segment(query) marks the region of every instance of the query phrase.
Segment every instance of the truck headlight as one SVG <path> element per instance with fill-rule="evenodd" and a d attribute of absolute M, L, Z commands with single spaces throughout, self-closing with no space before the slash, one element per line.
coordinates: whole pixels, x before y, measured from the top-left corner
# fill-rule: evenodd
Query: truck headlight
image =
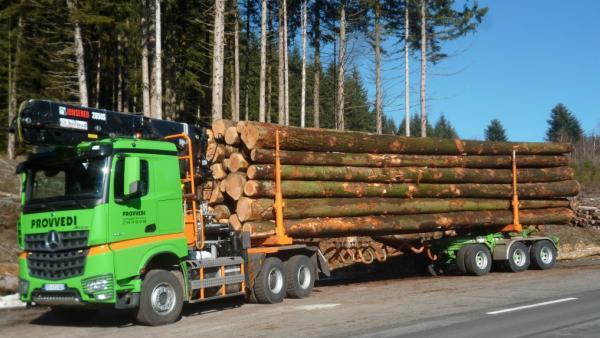
<path fill-rule="evenodd" d="M 110 274 L 106 275 L 96 276 L 82 280 L 82 286 L 85 293 L 91 295 L 95 298 L 99 300 L 105 300 L 113 298 L 113 276 Z"/>
<path fill-rule="evenodd" d="M 23 279 L 19 279 L 18 290 L 16 291 L 20 294 L 18 295 L 27 295 L 29 286 L 29 282 L 28 281 Z"/>

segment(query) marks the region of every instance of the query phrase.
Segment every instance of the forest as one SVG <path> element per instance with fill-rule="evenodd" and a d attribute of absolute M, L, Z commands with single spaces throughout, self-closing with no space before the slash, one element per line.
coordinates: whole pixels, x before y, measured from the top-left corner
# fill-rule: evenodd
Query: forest
<path fill-rule="evenodd" d="M 1 0 L 0 9 L 0 116 L 5 126 L 14 118 L 20 102 L 32 98 L 41 98 L 124 112 L 141 113 L 150 117 L 205 123 L 221 118 L 270 122 L 296 126 L 377 132 L 424 136 L 456 137 L 456 132 L 443 116 L 434 126 L 427 120 L 427 64 L 435 64 L 447 57 L 442 48 L 444 42 L 474 33 L 488 10 L 471 1 L 437 0 L 240 0 L 136 0 Z M 381 74 L 383 56 L 393 52 L 404 60 L 405 105 L 403 109 L 408 125 L 404 121 L 398 129 L 384 109 Z M 363 79 L 355 62 L 356 58 L 372 58 L 376 92 L 374 100 L 370 99 Z M 419 69 L 419 110 L 411 113 L 410 90 L 410 66 Z M 0 137 L 4 148 L 12 156 L 13 141 L 3 128 Z M 402 46 L 393 51 L 384 49 L 382 42 L 391 37 Z M 365 46 L 359 49 L 349 48 L 356 40 Z M 420 60 L 419 64 L 411 65 L 411 59 Z"/>

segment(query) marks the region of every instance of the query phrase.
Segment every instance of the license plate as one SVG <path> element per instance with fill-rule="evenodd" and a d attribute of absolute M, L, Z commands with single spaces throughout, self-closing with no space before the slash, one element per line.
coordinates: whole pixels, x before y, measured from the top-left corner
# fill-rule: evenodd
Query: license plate
<path fill-rule="evenodd" d="M 66 288 L 65 284 L 45 284 L 42 288 L 46 291 L 64 291 Z"/>

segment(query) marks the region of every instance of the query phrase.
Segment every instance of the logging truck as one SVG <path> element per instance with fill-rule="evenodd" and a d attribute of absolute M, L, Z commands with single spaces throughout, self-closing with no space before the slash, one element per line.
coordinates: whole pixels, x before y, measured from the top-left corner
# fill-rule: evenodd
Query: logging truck
<path fill-rule="evenodd" d="M 284 199 L 279 158 L 279 133 L 273 133 L 275 190 L 273 201 L 275 228 L 273 234 L 257 238 L 216 218 L 208 206 L 203 189 L 212 178 L 211 163 L 206 156 L 208 126 L 152 119 L 142 116 L 40 100 L 31 100 L 22 104 L 11 129 L 22 146 L 32 151 L 16 170 L 22 181 L 22 211 L 17 226 L 19 253 L 19 292 L 21 300 L 31 306 L 48 306 L 58 313 L 83 315 L 105 306 L 120 309 L 135 309 L 138 322 L 149 325 L 173 323 L 180 315 L 183 304 L 238 296 L 261 303 L 279 303 L 286 297 L 304 298 L 310 295 L 316 279 L 330 274 L 328 260 L 313 242 L 299 241 L 288 233 L 284 225 Z M 464 274 L 483 275 L 490 271 L 493 262 L 503 262 L 510 271 L 523 271 L 530 267 L 542 269 L 553 268 L 557 254 L 557 238 L 531 236 L 519 223 L 518 194 L 513 193 L 513 220 L 501 231 L 482 230 L 407 245 L 415 252 L 422 252 L 433 270 L 452 266 Z"/>

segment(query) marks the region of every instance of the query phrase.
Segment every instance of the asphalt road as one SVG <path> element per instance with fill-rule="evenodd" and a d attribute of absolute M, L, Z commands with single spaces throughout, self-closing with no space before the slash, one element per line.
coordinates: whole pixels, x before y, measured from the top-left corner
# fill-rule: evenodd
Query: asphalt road
<path fill-rule="evenodd" d="M 176 324 L 155 328 L 138 326 L 132 323 L 131 314 L 113 311 L 103 311 L 91 319 L 81 322 L 59 319 L 45 309 L 35 309 L 0 312 L 0 337 L 106 337 L 125 336 L 136 337 L 151 336 L 172 337 L 177 336 L 246 337 L 314 337 L 394 337 L 398 336 L 433 337 L 596 337 L 600 336 L 600 265 L 596 260 L 561 266 L 551 271 L 529 271 L 517 274 L 494 273 L 481 277 L 449 276 L 439 277 L 400 277 L 396 275 L 360 275 L 352 278 L 326 281 L 316 288 L 312 297 L 300 300 L 290 299 L 276 305 L 241 304 L 234 301 L 187 306 L 181 319 Z"/>

